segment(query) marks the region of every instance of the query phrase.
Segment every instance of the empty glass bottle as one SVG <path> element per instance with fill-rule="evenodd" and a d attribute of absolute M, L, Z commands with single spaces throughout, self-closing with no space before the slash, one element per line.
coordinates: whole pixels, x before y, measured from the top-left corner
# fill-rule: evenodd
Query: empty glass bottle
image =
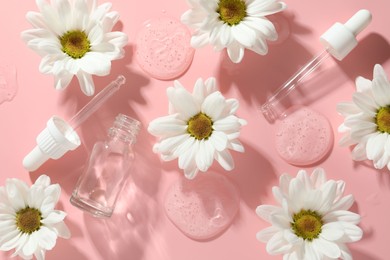
<path fill-rule="evenodd" d="M 128 176 L 134 157 L 133 146 L 140 128 L 140 122 L 126 115 L 118 114 L 113 125 L 109 130 L 107 140 L 103 141 L 98 141 L 94 146 L 90 157 L 83 173 L 80 177 L 72 194 L 70 201 L 73 205 L 98 217 L 110 217 L 114 209 L 117 198 Z"/>

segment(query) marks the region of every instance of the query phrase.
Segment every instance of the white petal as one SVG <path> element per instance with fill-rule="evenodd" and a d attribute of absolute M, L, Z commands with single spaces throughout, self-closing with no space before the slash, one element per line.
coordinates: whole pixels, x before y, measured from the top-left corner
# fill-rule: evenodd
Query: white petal
<path fill-rule="evenodd" d="M 8 251 L 19 246 L 20 244 L 20 240 L 22 233 L 17 230 L 13 230 L 8 237 L 8 239 L 3 241 L 0 247 L 0 250 L 4 251 Z"/>
<path fill-rule="evenodd" d="M 167 115 L 169 116 L 161 117 L 157 118 L 150 122 L 148 128 L 149 133 L 150 133 L 155 136 L 160 137 L 168 137 L 180 135 L 186 133 L 187 126 L 185 122 L 177 117 L 177 115 Z"/>
<path fill-rule="evenodd" d="M 194 116 L 200 112 L 199 108 L 195 101 L 193 97 L 188 91 L 183 88 L 173 88 L 171 87 L 167 89 L 167 93 L 169 101 L 171 102 L 175 110 L 176 111 L 181 114 L 182 118 L 187 120 Z"/>
<path fill-rule="evenodd" d="M 352 151 L 351 156 L 352 154 L 352 159 L 356 161 L 362 161 L 367 159 L 366 150 L 366 143 L 360 143 L 356 145 Z"/>
<path fill-rule="evenodd" d="M 372 93 L 377 104 L 383 107 L 389 106 L 390 102 L 390 86 L 389 82 L 381 77 L 377 77 L 373 79 Z"/>
<path fill-rule="evenodd" d="M 29 236 L 22 250 L 23 254 L 29 256 L 33 254 L 37 249 L 38 247 L 38 242 L 39 238 L 38 237 L 38 232 L 40 231 L 35 231 L 37 232 L 34 232 Z"/>
<path fill-rule="evenodd" d="M 320 252 L 324 255 L 329 257 L 332 258 L 336 259 L 340 257 L 341 253 L 340 249 L 337 244 L 334 243 L 320 238 L 318 239 L 314 239 L 312 242 L 314 250 L 318 250 Z"/>
<path fill-rule="evenodd" d="M 254 1 L 250 4 L 248 5 L 247 9 L 247 13 L 252 16 L 265 16 L 279 12 L 285 9 L 287 5 L 283 2 L 276 1 L 272 0 L 265 0 L 263 1 Z"/>
<path fill-rule="evenodd" d="M 272 255 L 279 254 L 283 254 L 289 251 L 292 247 L 292 245 L 285 240 L 283 236 L 283 232 L 277 232 L 268 242 L 266 248 L 267 252 Z"/>
<path fill-rule="evenodd" d="M 109 58 L 105 55 L 100 53 L 94 52 L 87 52 L 82 58 L 77 60 L 81 69 L 85 72 L 89 74 L 101 76 L 105 76 L 109 74 L 110 72 L 111 66 L 111 62 Z"/>
<path fill-rule="evenodd" d="M 254 45 L 256 40 L 256 34 L 254 30 L 249 27 L 244 23 L 241 23 L 237 25 L 232 27 L 231 31 L 234 38 L 237 41 L 241 44 L 246 47 L 250 47 Z"/>
<path fill-rule="evenodd" d="M 225 149 L 226 149 L 228 143 L 228 139 L 225 133 L 218 131 L 214 130 L 208 140 L 214 146 L 217 151 L 222 151 Z"/>
<path fill-rule="evenodd" d="M 232 62 L 236 63 L 240 63 L 241 62 L 243 57 L 244 57 L 244 48 L 237 42 L 233 41 L 228 47 L 227 45 L 227 51 L 228 55 Z"/>
<path fill-rule="evenodd" d="M 258 232 L 256 235 L 257 240 L 259 240 L 261 242 L 265 242 L 265 243 L 269 241 L 269 240 L 280 230 L 273 226 L 270 226 Z"/>
<path fill-rule="evenodd" d="M 231 115 L 216 121 L 214 121 L 213 128 L 214 129 L 218 131 L 229 132 L 227 133 L 236 132 L 240 131 L 241 125 L 239 122 L 237 117 L 233 115 Z"/>
<path fill-rule="evenodd" d="M 236 140 L 232 140 L 228 142 L 228 148 L 238 152 L 242 152 L 241 153 L 245 152 L 245 149 L 241 142 L 239 140 L 235 139 Z"/>
<path fill-rule="evenodd" d="M 74 75 L 65 71 L 64 72 L 60 74 L 55 76 L 55 89 L 60 90 L 61 90 L 67 87 L 70 83 L 73 78 Z"/>
<path fill-rule="evenodd" d="M 6 190 L 8 197 L 12 203 L 12 207 L 17 211 L 26 207 L 27 206 L 26 204 L 28 188 L 27 184 L 17 179 L 7 179 L 6 182 Z"/>
<path fill-rule="evenodd" d="M 260 31 L 265 38 L 272 41 L 276 40 L 278 37 L 275 27 L 272 22 L 265 18 L 255 17 L 247 17 L 244 22 L 254 29 Z M 266 42 L 263 39 L 264 43 Z M 262 40 L 262 37 L 258 37 L 261 38 Z"/>
<path fill-rule="evenodd" d="M 336 196 L 337 185 L 335 181 L 333 180 L 329 180 L 321 187 L 322 195 L 322 202 L 318 202 L 320 203 L 319 213 L 323 214 L 329 211 L 331 208 L 334 202 L 334 200 Z"/>
<path fill-rule="evenodd" d="M 207 33 L 203 32 L 198 32 L 194 34 L 193 35 L 191 38 L 191 42 L 190 42 L 192 47 L 197 48 L 201 48 L 205 46 L 205 45 L 209 43 L 209 35 Z"/>
<path fill-rule="evenodd" d="M 219 91 L 213 93 L 206 97 L 201 107 L 202 112 L 209 116 L 212 120 L 214 122 L 216 122 L 219 118 L 220 120 L 220 116 L 223 111 L 225 107 L 225 99 Z"/>
<path fill-rule="evenodd" d="M 336 108 L 337 112 L 341 114 L 341 115 L 345 117 L 352 114 L 356 114 L 362 111 L 353 103 L 351 102 L 341 102 L 339 103 L 338 103 Z"/>
<path fill-rule="evenodd" d="M 359 108 L 372 117 L 375 117 L 377 109 L 378 108 L 373 98 L 371 93 L 367 92 L 362 93 L 360 92 L 357 92 L 353 93 L 353 100 L 354 102 Z"/>
<path fill-rule="evenodd" d="M 382 155 L 383 155 L 384 151 L 384 146 L 387 140 L 388 136 L 388 134 L 386 133 L 379 133 L 381 134 L 377 134 L 372 137 L 368 139 L 366 148 L 367 158 L 370 160 L 379 160 Z"/>
<path fill-rule="evenodd" d="M 49 250 L 53 249 L 56 243 L 57 236 L 55 232 L 52 230 L 44 226 L 42 226 L 39 231 L 35 232 L 36 234 L 37 232 L 37 236 L 39 247 L 40 247 L 44 249 Z"/>
<path fill-rule="evenodd" d="M 66 213 L 62 211 L 58 210 L 53 210 L 55 211 L 50 212 L 41 222 L 46 225 L 49 225 L 63 221 L 66 215 Z"/>
<path fill-rule="evenodd" d="M 92 96 L 94 94 L 95 88 L 92 77 L 90 74 L 79 71 L 76 75 L 79 81 L 80 87 L 84 94 L 88 96 Z"/>
<path fill-rule="evenodd" d="M 354 202 L 354 198 L 352 194 L 350 194 L 346 196 L 341 198 L 339 201 L 335 202 L 333 206 L 332 205 L 332 209 L 333 211 L 342 210 L 347 210 L 352 206 Z"/>
<path fill-rule="evenodd" d="M 193 96 L 196 101 L 200 107 L 204 100 L 207 95 L 205 93 L 206 88 L 202 78 L 198 78 L 196 82 L 195 83 L 193 90 Z"/>
<path fill-rule="evenodd" d="M 358 92 L 362 92 L 366 91 L 371 90 L 372 86 L 372 82 L 369 80 L 363 77 L 360 76 L 356 78 L 355 82 L 356 88 Z"/>
<path fill-rule="evenodd" d="M 274 214 L 270 215 L 270 219 L 272 224 L 273 225 L 281 229 L 288 229 L 291 227 L 290 224 L 292 220 L 291 217 L 286 215 L 287 214 L 281 213 L 277 213 L 275 212 Z"/>
<path fill-rule="evenodd" d="M 176 156 L 180 156 L 188 151 L 194 144 L 194 143 L 198 141 L 193 137 L 188 137 L 184 142 L 180 144 L 174 152 L 174 153 Z"/>
<path fill-rule="evenodd" d="M 310 177 L 310 178 L 312 182 L 314 187 L 317 188 L 321 187 L 326 181 L 327 180 L 325 170 L 321 168 L 316 168 L 312 173 Z"/>
<path fill-rule="evenodd" d="M 341 252 L 341 258 L 344 260 L 351 260 L 353 259 L 352 256 L 351 252 L 349 250 L 346 245 L 340 243 L 339 245 Z"/>
<path fill-rule="evenodd" d="M 214 155 L 214 147 L 207 141 L 201 140 L 199 143 L 199 149 L 196 155 L 196 164 L 199 170 L 203 172 L 206 172 L 211 165 L 213 161 Z"/>
<path fill-rule="evenodd" d="M 217 151 L 214 153 L 215 157 L 215 158 L 219 163 L 226 171 L 230 171 L 234 169 L 234 162 L 232 157 L 229 151 L 228 150 L 224 150 L 222 151 Z"/>
<path fill-rule="evenodd" d="M 328 222 L 332 222 L 341 221 L 350 223 L 354 224 L 358 224 L 359 223 L 361 218 L 360 215 L 346 210 L 335 210 L 337 211 L 332 211 L 323 216 L 323 220 L 328 223 Z"/>
<path fill-rule="evenodd" d="M 103 29 L 102 28 L 100 24 L 96 24 L 91 30 L 88 35 L 88 39 L 90 42 L 91 46 L 92 46 L 96 45 L 102 42 L 104 35 Z"/>
<path fill-rule="evenodd" d="M 271 205 L 261 205 L 256 208 L 256 214 L 263 219 L 268 222 L 271 223 L 271 216 L 276 213 L 282 213 L 282 209 L 279 207 L 278 207 Z"/>
<path fill-rule="evenodd" d="M 332 223 L 327 223 L 322 226 L 321 229 L 320 238 L 323 238 L 329 241 L 336 241 L 340 239 L 344 234 L 341 223 L 336 222 L 330 222 Z"/>
<path fill-rule="evenodd" d="M 294 203 L 299 205 L 299 206 L 303 205 L 304 195 L 305 197 L 304 186 L 300 179 L 295 178 L 291 180 L 289 187 L 289 197 Z M 295 210 L 299 210 L 301 209 L 297 209 Z"/>
<path fill-rule="evenodd" d="M 178 161 L 180 170 L 181 169 L 185 169 L 189 167 L 190 165 L 191 164 L 195 162 L 196 156 L 196 155 L 199 151 L 199 141 L 195 141 L 189 149 L 185 152 L 179 156 L 179 160 Z"/>
<path fill-rule="evenodd" d="M 71 233 L 67 226 L 64 222 L 60 222 L 53 225 L 52 224 L 52 229 L 56 232 L 57 236 L 65 239 L 69 239 L 71 237 Z"/>
<path fill-rule="evenodd" d="M 362 238 L 363 234 L 363 233 L 362 229 L 354 224 L 353 224 L 346 222 L 338 222 L 342 224 L 345 235 L 341 242 L 354 242 L 358 241 Z"/>
<path fill-rule="evenodd" d="M 188 134 L 183 134 L 181 135 L 174 136 L 161 140 L 160 143 L 155 147 L 157 148 L 155 152 L 159 152 L 165 154 L 173 154 L 179 146 L 179 145 L 183 143 L 189 138 Z"/>
<path fill-rule="evenodd" d="M 304 249 L 305 251 L 305 255 L 304 260 L 320 260 L 322 258 L 317 250 L 314 248 L 313 243 L 307 242 L 305 242 L 304 245 L 305 245 Z"/>

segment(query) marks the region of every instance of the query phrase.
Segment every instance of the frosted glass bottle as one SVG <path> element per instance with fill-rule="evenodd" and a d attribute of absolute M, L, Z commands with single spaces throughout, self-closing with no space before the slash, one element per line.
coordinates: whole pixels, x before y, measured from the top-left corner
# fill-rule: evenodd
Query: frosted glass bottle
<path fill-rule="evenodd" d="M 111 217 L 119 194 L 127 178 L 134 159 L 133 146 L 140 128 L 140 122 L 126 115 L 120 114 L 116 118 L 114 123 L 108 132 L 108 138 L 104 141 L 97 142 L 94 146 L 90 157 L 87 163 L 84 171 L 80 177 L 72 194 L 70 201 L 73 205 L 97 217 Z"/>

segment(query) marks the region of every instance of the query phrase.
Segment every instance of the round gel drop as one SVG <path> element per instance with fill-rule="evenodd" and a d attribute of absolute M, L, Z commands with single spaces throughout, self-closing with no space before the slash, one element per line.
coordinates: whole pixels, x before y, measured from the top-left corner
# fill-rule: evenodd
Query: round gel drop
<path fill-rule="evenodd" d="M 294 109 L 291 113 L 280 122 L 277 128 L 275 139 L 276 149 L 279 155 L 287 162 L 294 165 L 309 165 L 317 162 L 324 158 L 332 146 L 333 142 L 333 134 L 331 126 L 327 119 L 321 114 L 306 107 L 303 107 L 298 109 Z"/>
<path fill-rule="evenodd" d="M 189 180 L 182 178 L 172 185 L 168 191 L 165 200 L 165 211 L 168 217 L 177 228 L 187 236 L 195 240 L 206 240 L 214 238 L 228 228 L 232 222 L 239 208 L 239 196 L 235 187 L 227 178 L 220 174 L 209 172 L 205 173 L 199 173 L 195 179 Z"/>
<path fill-rule="evenodd" d="M 169 18 L 160 18 L 158 19 L 149 20 L 137 35 L 135 47 L 135 57 L 137 62 L 142 69 L 153 78 L 164 80 L 167 80 L 176 78 L 185 72 L 191 64 L 195 50 L 190 45 L 191 35 L 187 28 L 179 21 Z"/>

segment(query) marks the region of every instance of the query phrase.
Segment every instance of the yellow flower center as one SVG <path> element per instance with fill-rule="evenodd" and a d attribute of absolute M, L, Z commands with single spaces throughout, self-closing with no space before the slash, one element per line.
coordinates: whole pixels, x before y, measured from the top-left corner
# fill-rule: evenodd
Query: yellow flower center
<path fill-rule="evenodd" d="M 38 209 L 27 207 L 26 208 L 19 210 L 16 214 L 16 225 L 21 232 L 25 233 L 30 234 L 40 229 L 41 225 L 41 213 Z"/>
<path fill-rule="evenodd" d="M 297 236 L 310 241 L 317 238 L 321 232 L 321 228 L 323 224 L 323 222 L 321 216 L 315 211 L 302 209 L 300 212 L 293 215 L 293 222 L 291 223 L 291 227 L 294 232 Z"/>
<path fill-rule="evenodd" d="M 187 127 L 187 131 L 190 135 L 199 140 L 208 139 L 211 135 L 213 131 L 212 127 L 213 123 L 210 117 L 205 114 L 201 113 L 199 113 L 188 120 L 187 125 L 189 126 Z"/>
<path fill-rule="evenodd" d="M 217 12 L 220 14 L 219 19 L 231 26 L 239 24 L 246 16 L 247 15 L 246 10 L 246 6 L 245 1 L 241 0 L 220 0 L 218 4 Z"/>
<path fill-rule="evenodd" d="M 381 107 L 378 111 L 375 119 L 376 121 L 377 127 L 379 132 L 385 133 L 385 132 L 390 134 L 390 107 Z"/>
<path fill-rule="evenodd" d="M 60 42 L 62 46 L 62 51 L 71 57 L 75 59 L 78 59 L 83 57 L 86 53 L 90 51 L 90 43 L 88 38 L 84 31 L 76 30 L 72 30 L 74 31 L 69 31 L 67 32 L 59 38 Z"/>

